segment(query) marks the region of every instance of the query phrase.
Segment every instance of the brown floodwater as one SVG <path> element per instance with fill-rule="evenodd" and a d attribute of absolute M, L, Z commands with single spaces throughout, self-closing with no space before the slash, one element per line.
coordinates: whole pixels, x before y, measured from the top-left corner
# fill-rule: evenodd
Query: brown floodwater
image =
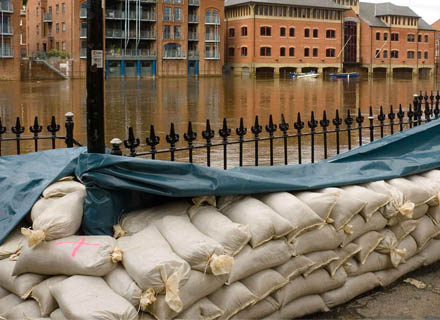
<path fill-rule="evenodd" d="M 110 80 L 106 82 L 105 131 L 107 142 L 116 137 L 124 140 L 127 134 L 127 127 L 132 126 L 136 136 L 140 138 L 143 146 L 150 129 L 150 125 L 154 124 L 156 133 L 162 139 L 158 149 L 167 147 L 165 136 L 169 131 L 171 122 L 175 124 L 176 132 L 180 134 L 179 146 L 184 146 L 183 135 L 187 128 L 188 120 L 192 122 L 194 130 L 198 133 L 197 143 L 203 143 L 200 132 L 205 129 L 205 121 L 209 118 L 215 133 L 214 141 L 221 141 L 218 132 L 225 117 L 231 127 L 236 128 L 242 116 L 248 129 L 247 138 L 251 137 L 250 127 L 258 114 L 263 130 L 271 114 L 278 125 L 282 113 L 290 125 L 290 133 L 296 132 L 291 129 L 299 111 L 306 121 L 313 110 L 317 118 L 321 119 L 323 111 L 327 109 L 327 117 L 333 118 L 338 108 L 343 116 L 349 110 L 355 114 L 359 107 L 364 115 L 368 117 L 368 109 L 370 105 L 377 111 L 382 104 L 387 113 L 390 105 L 397 106 L 401 104 L 406 108 L 412 101 L 413 94 L 422 90 L 437 90 L 440 83 L 433 79 L 428 80 L 412 79 L 365 79 L 345 81 L 331 81 L 324 78 L 291 80 L 287 79 L 255 79 L 231 77 L 215 78 L 175 78 Z M 2 137 L 11 137 L 11 126 L 15 124 L 16 117 L 20 117 L 26 129 L 24 136 L 30 136 L 29 127 L 37 116 L 44 128 L 43 133 L 47 133 L 45 128 L 53 114 L 62 126 L 63 133 L 64 114 L 70 111 L 75 114 L 75 138 L 82 144 L 86 144 L 86 92 L 84 80 L 66 81 L 16 82 L 0 82 L 0 115 L 3 125 L 7 126 L 7 133 Z M 297 162 L 296 139 L 290 139 L 289 144 L 289 163 Z M 231 158 L 228 163 L 229 167 L 237 166 L 238 146 L 229 146 L 228 152 Z M 250 143 L 245 146 L 245 164 L 253 164 L 254 144 Z M 213 165 L 222 166 L 222 147 L 214 148 L 212 157 Z M 263 141 L 260 145 L 260 156 L 261 164 L 268 164 L 268 145 Z M 14 142 L 2 142 L 2 155 L 16 153 Z M 323 138 L 316 138 L 316 161 L 323 158 Z M 310 158 L 310 138 L 304 137 L 303 158 L 305 162 Z M 276 163 L 282 163 L 282 140 L 275 142 Z M 206 163 L 206 152 L 201 150 L 195 153 L 195 161 L 202 164 Z M 33 142 L 23 142 L 22 151 L 30 153 L 33 149 Z M 188 158 L 187 151 L 176 154 L 177 158 Z M 341 141 L 346 149 L 347 140 L 346 136 L 341 136 Z M 40 149 L 49 147 L 49 141 L 40 144 Z M 335 143 L 334 135 L 329 135 L 329 144 Z M 356 146 L 357 136 L 353 132 L 353 146 Z M 234 129 L 230 138 L 234 141 L 237 137 Z M 57 145 L 62 146 L 62 140 Z M 139 149 L 146 150 L 146 146 Z M 335 154 L 332 150 L 329 155 Z"/>

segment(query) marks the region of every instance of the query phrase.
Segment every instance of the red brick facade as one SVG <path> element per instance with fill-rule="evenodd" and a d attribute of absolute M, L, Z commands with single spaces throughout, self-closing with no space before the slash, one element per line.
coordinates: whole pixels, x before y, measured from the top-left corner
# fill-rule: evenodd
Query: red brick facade
<path fill-rule="evenodd" d="M 0 30 L 0 80 L 20 80 L 20 65 L 21 61 L 20 52 L 20 10 L 22 6 L 22 0 L 8 0 L 1 2 L 0 11 L 0 24 L 2 27 Z"/>
<path fill-rule="evenodd" d="M 440 19 L 433 24 L 432 25 L 433 28 L 436 29 L 435 34 L 435 50 L 436 68 L 436 75 L 439 76 L 440 76 Z"/>

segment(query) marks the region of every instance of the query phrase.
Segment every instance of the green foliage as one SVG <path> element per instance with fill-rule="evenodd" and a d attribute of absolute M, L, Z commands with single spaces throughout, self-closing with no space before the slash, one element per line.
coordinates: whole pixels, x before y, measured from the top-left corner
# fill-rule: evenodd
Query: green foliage
<path fill-rule="evenodd" d="M 64 59 L 70 58 L 69 57 L 69 53 L 67 51 L 63 51 L 55 49 L 53 49 L 47 52 L 47 56 L 50 58 L 51 57 L 58 57 Z"/>

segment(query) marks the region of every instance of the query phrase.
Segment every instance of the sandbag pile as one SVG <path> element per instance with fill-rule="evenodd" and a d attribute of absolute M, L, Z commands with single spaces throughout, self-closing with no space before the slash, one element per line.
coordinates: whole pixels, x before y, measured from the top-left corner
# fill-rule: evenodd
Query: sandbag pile
<path fill-rule="evenodd" d="M 157 207 L 135 211 L 124 215 L 114 227 L 114 236 L 82 235 L 80 229 L 85 191 L 81 184 L 70 179 L 57 182 L 47 188 L 30 213 L 31 227 L 19 226 L 0 247 L 0 319 L 207 319 L 290 319 L 317 312 L 324 312 L 378 286 L 387 286 L 405 274 L 440 259 L 440 169 L 420 175 L 352 186 L 293 193 L 285 192 L 247 196 L 205 197 L 175 200 Z"/>

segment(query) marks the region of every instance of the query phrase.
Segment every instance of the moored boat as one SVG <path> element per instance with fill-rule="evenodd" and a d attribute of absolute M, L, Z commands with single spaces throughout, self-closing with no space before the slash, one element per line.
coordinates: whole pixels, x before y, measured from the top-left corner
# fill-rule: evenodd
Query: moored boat
<path fill-rule="evenodd" d="M 330 74 L 330 78 L 340 78 L 345 79 L 356 78 L 360 77 L 360 73 L 356 72 L 353 72 L 349 73 L 339 73 L 333 74 L 335 73 Z"/>
<path fill-rule="evenodd" d="M 316 78 L 320 75 L 318 73 L 314 72 L 310 72 L 308 73 L 290 73 L 289 76 L 291 79 L 308 78 Z"/>

